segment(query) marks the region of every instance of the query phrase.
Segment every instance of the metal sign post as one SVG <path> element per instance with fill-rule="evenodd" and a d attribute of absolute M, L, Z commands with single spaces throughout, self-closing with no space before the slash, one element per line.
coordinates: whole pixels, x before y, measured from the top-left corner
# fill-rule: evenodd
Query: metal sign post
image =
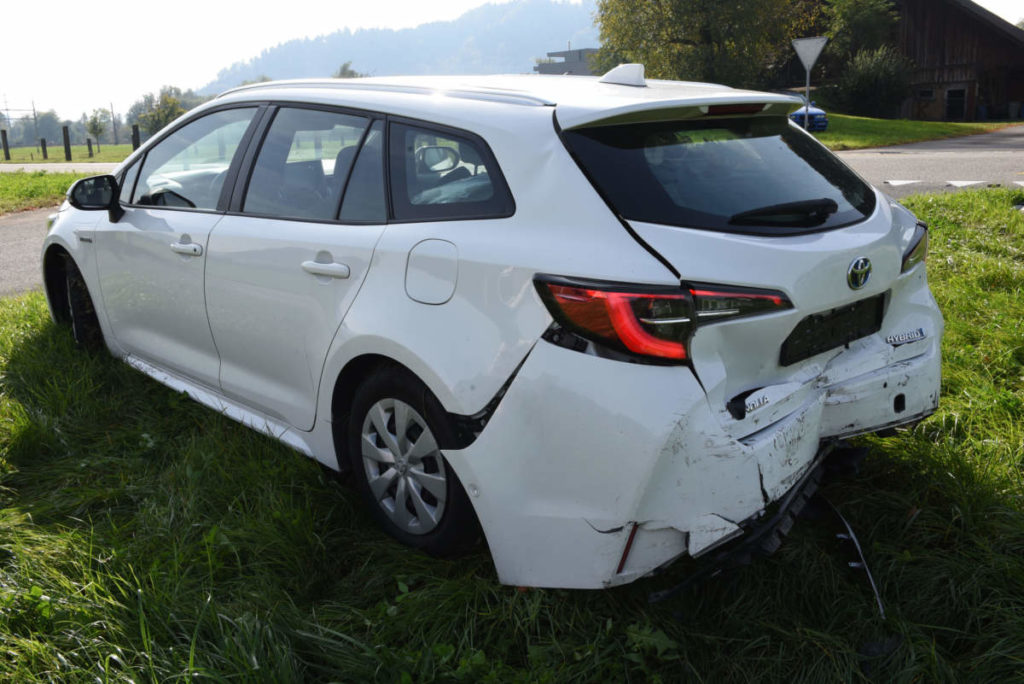
<path fill-rule="evenodd" d="M 810 90 L 810 85 L 811 71 L 828 40 L 828 37 L 813 37 L 811 38 L 793 39 L 792 44 L 798 55 L 806 70 L 804 125 L 805 130 L 809 128 Z"/>

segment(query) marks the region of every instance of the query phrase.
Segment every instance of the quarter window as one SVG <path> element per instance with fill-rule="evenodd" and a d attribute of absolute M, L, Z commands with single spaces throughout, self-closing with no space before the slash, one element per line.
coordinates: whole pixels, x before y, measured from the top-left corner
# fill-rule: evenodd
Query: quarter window
<path fill-rule="evenodd" d="M 482 143 L 469 137 L 396 123 L 391 126 L 390 152 L 390 169 L 395 218 L 399 220 L 489 218 L 510 216 L 514 210 L 513 201 L 493 157 Z"/>
<path fill-rule="evenodd" d="M 136 180 L 141 166 L 139 163 L 135 163 L 122 177 L 119 198 L 119 202 L 125 204 L 129 204 Z"/>
<path fill-rule="evenodd" d="M 134 203 L 144 205 L 212 210 L 216 208 L 233 157 L 255 113 L 256 108 L 237 108 L 215 112 L 186 124 L 155 145 L 147 154 L 140 173 L 134 196 Z"/>
<path fill-rule="evenodd" d="M 364 117 L 311 109 L 283 108 L 276 115 L 260 149 L 243 204 L 243 212 L 267 216 L 320 220 L 333 220 L 337 214 L 342 192 L 369 121 Z"/>

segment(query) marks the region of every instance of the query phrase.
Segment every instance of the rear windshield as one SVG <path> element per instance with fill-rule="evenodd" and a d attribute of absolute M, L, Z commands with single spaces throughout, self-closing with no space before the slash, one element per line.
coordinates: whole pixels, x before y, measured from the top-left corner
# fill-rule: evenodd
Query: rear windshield
<path fill-rule="evenodd" d="M 600 191 L 623 218 L 647 222 L 739 233 L 786 235 L 837 228 L 863 220 L 873 212 L 876 198 L 872 189 L 825 148 L 778 116 L 693 122 L 668 122 L 622 125 L 565 131 L 565 143 Z"/>

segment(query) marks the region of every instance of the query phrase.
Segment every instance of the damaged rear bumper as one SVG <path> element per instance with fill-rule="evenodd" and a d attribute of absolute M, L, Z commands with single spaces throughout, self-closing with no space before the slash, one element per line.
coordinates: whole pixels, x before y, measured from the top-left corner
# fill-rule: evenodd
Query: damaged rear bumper
<path fill-rule="evenodd" d="M 822 445 L 840 437 L 920 420 L 938 407 L 939 349 L 937 338 L 920 346 L 917 355 L 855 376 L 841 368 L 845 356 L 872 353 L 869 347 L 847 349 L 820 376 L 808 379 L 774 404 L 786 411 L 761 411 L 763 422 L 740 433 L 723 424 L 720 410 L 713 410 L 702 387 L 688 368 L 621 363 L 538 342 L 480 437 L 466 449 L 445 452 L 470 495 L 487 539 L 501 582 L 514 585 L 574 588 L 600 588 L 629 583 L 685 555 L 697 558 L 744 533 L 743 523 L 761 516 L 774 503 L 794 495 L 820 458 Z"/>
<path fill-rule="evenodd" d="M 782 540 L 789 532 L 797 519 L 815 494 L 822 482 L 827 460 L 833 452 L 837 442 L 829 441 L 822 447 L 813 464 L 775 507 L 771 516 L 763 513 L 741 523 L 742 536 L 702 556 L 700 565 L 695 571 L 688 574 L 682 583 L 666 590 L 655 592 L 650 595 L 649 602 L 654 603 L 668 599 L 689 585 L 730 567 L 748 564 L 755 557 L 771 556 L 781 545 Z"/>

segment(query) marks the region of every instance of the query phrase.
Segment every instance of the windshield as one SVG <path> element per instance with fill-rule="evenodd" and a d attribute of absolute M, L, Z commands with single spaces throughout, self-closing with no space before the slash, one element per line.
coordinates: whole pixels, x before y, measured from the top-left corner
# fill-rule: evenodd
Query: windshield
<path fill-rule="evenodd" d="M 779 117 L 759 117 L 693 122 L 671 122 L 610 126 L 566 131 L 565 143 L 600 191 L 624 218 L 654 223 L 750 234 L 789 235 L 841 227 L 864 220 L 874 210 L 875 196 L 872 189 L 818 142 Z"/>

